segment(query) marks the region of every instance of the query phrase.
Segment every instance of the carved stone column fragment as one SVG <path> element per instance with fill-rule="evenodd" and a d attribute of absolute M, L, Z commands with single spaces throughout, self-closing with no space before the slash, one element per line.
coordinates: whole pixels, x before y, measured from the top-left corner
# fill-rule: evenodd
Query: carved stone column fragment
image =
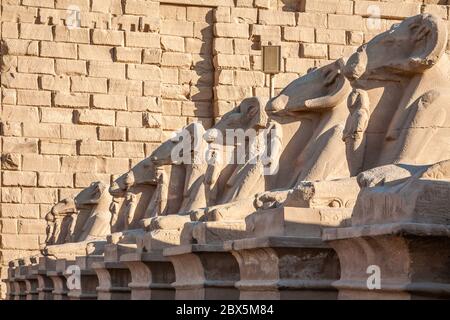
<path fill-rule="evenodd" d="M 186 299 L 207 300 L 234 300 L 239 298 L 239 292 L 234 285 L 239 279 L 239 267 L 237 262 L 230 252 L 225 251 L 222 245 L 203 245 L 193 244 L 164 249 L 164 255 L 168 257 L 173 264 L 176 276 L 176 280 L 173 284 L 176 290 L 176 300 Z"/>

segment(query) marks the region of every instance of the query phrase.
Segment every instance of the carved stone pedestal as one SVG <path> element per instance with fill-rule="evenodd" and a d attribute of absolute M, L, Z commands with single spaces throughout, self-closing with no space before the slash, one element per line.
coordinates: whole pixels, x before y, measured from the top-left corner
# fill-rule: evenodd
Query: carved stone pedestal
<path fill-rule="evenodd" d="M 128 285 L 131 281 L 131 273 L 124 263 L 116 262 L 105 262 L 97 262 L 92 265 L 93 270 L 96 272 L 99 282 L 99 286 L 96 288 L 97 292 L 98 300 L 129 300 L 130 298 L 131 291 Z"/>
<path fill-rule="evenodd" d="M 19 266 L 20 271 L 20 275 L 17 278 L 24 281 L 25 283 L 25 288 L 26 300 L 38 300 L 39 296 L 38 295 L 38 280 L 36 274 L 32 271 L 38 269 L 38 265 L 35 263 L 32 264 L 30 262 L 29 264 L 21 266 Z"/>
<path fill-rule="evenodd" d="M 97 289 L 99 282 L 97 275 L 92 266 L 96 262 L 103 262 L 103 256 L 94 255 L 92 256 L 85 256 L 76 258 L 76 264 L 79 268 L 80 274 L 80 287 L 70 287 L 71 279 L 70 277 L 75 275 L 73 273 L 69 273 L 65 272 L 64 274 L 68 282 L 69 291 L 68 295 L 69 299 L 74 300 L 97 300 Z"/>
<path fill-rule="evenodd" d="M 270 299 L 274 300 L 283 299 L 337 299 L 337 290 L 331 285 L 339 276 L 339 263 L 336 253 L 319 239 L 315 238 L 271 237 L 239 240 L 227 242 L 224 247 L 232 252 L 239 265 L 241 279 L 235 284 L 240 292 L 240 300 L 255 299 Z"/>
<path fill-rule="evenodd" d="M 6 285 L 6 289 L 5 300 L 14 300 L 15 291 L 14 280 L 14 265 L 12 261 L 10 262 L 9 263 L 7 273 L 7 278 L 2 280 L 5 284 Z"/>
<path fill-rule="evenodd" d="M 47 274 L 51 279 L 53 283 L 53 300 L 69 300 L 68 294 L 69 290 L 67 287 L 67 280 L 65 276 L 66 271 L 67 271 L 69 266 L 75 265 L 75 261 L 63 259 L 56 260 L 56 265 L 55 270 L 48 271 Z"/>
<path fill-rule="evenodd" d="M 169 259 L 163 256 L 161 250 L 148 253 L 131 253 L 122 255 L 120 260 L 130 269 L 132 281 L 128 285 L 131 290 L 131 300 L 173 300 L 175 297 L 175 290 L 172 285 L 175 280 L 175 272 L 172 264 Z"/>
<path fill-rule="evenodd" d="M 14 300 L 26 300 L 27 292 L 26 284 L 25 279 L 26 272 L 24 263 L 20 260 L 16 260 L 14 264 L 13 271 L 13 277 L 12 279 L 14 280 L 12 284 L 14 287 Z"/>
<path fill-rule="evenodd" d="M 37 287 L 38 295 L 38 300 L 52 300 L 53 296 L 52 291 L 54 290 L 53 283 L 51 279 L 47 274 L 47 272 L 56 270 L 56 260 L 48 257 L 39 257 L 38 267 L 37 270 L 33 270 L 32 273 L 36 275 L 38 282 L 38 289 Z"/>
<path fill-rule="evenodd" d="M 193 236 L 199 244 L 220 244 L 228 240 L 240 239 L 248 237 L 252 234 L 246 230 L 246 224 L 244 220 L 237 220 L 233 221 L 212 221 L 197 223 L 193 230 Z"/>
<path fill-rule="evenodd" d="M 168 257 L 173 264 L 176 275 L 176 280 L 173 284 L 176 290 L 176 300 L 188 299 L 209 300 L 235 300 L 239 298 L 239 291 L 235 288 L 235 284 L 239 279 L 239 267 L 236 260 L 229 252 L 225 251 L 222 245 L 185 245 L 183 246 L 169 248 L 164 250 L 164 255 Z"/>
<path fill-rule="evenodd" d="M 334 283 L 335 287 L 339 289 L 339 299 L 450 299 L 450 225 L 445 225 L 414 223 L 392 223 L 390 224 L 378 224 L 335 229 L 331 229 L 324 232 L 324 239 L 335 249 L 339 256 L 342 271 L 340 280 Z M 374 277 L 379 275 L 380 289 L 375 288 Z M 379 274 L 375 273 L 378 268 Z"/>

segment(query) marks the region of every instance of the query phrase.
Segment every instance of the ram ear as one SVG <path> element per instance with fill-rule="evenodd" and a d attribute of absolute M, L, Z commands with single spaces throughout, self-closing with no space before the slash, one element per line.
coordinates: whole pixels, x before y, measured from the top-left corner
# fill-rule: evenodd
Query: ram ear
<path fill-rule="evenodd" d="M 305 107 L 313 109 L 321 109 L 332 108 L 336 106 L 346 98 L 351 90 L 351 86 L 342 73 L 342 70 L 344 66 L 344 60 L 340 59 L 335 62 L 335 66 L 337 69 L 337 75 L 335 81 L 337 82 L 335 87 L 333 91 L 324 96 L 312 99 L 310 99 L 305 101 Z"/>
<path fill-rule="evenodd" d="M 411 53 L 411 55 L 407 62 L 407 65 L 402 67 L 408 71 L 416 73 L 421 73 L 435 65 L 442 56 L 444 54 L 448 38 L 448 30 L 441 19 L 431 14 L 424 14 L 413 17 L 409 27 L 411 35 L 411 40 L 418 44 L 417 49 Z"/>

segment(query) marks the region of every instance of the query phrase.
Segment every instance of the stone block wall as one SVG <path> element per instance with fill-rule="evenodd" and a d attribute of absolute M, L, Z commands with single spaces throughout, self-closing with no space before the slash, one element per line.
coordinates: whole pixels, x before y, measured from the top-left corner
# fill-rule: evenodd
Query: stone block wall
<path fill-rule="evenodd" d="M 110 182 L 153 151 L 157 144 L 167 138 L 169 133 L 193 121 L 200 121 L 207 127 L 241 100 L 252 95 L 269 96 L 269 77 L 261 72 L 261 46 L 271 43 L 282 46 L 282 72 L 274 77 L 276 91 L 309 70 L 351 53 L 361 44 L 403 18 L 423 12 L 431 12 L 447 20 L 449 12 L 446 0 L 375 1 L 345 0 L 24 0 L 1 0 L 1 104 L 0 247 L 0 266 L 12 259 L 37 251 L 45 236 L 44 216 L 55 202 L 77 192 L 94 181 Z M 7 270 L 1 267 L 2 279 Z"/>

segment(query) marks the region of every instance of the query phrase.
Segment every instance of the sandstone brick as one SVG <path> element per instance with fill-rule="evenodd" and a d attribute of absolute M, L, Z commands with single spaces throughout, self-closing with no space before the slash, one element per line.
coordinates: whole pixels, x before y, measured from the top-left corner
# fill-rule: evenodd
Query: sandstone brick
<path fill-rule="evenodd" d="M 185 116 L 210 117 L 214 116 L 213 115 L 213 108 L 210 102 L 183 102 L 182 105 L 182 115 Z"/>
<path fill-rule="evenodd" d="M 251 88 L 246 87 L 228 86 L 217 86 L 218 87 L 214 88 L 215 91 L 215 95 L 218 100 L 234 100 L 234 101 L 243 99 L 251 96 Z"/>
<path fill-rule="evenodd" d="M 76 153 L 76 145 L 75 141 L 56 139 L 58 140 L 41 140 L 40 145 L 41 154 L 48 155 L 75 155 Z"/>
<path fill-rule="evenodd" d="M 55 70 L 54 65 L 54 60 L 48 58 L 28 57 L 24 57 L 20 56 L 18 59 L 18 71 L 22 73 L 37 73 L 50 74 L 54 74 Z"/>
<path fill-rule="evenodd" d="M 142 50 L 140 49 L 134 48 L 130 48 L 116 47 L 115 50 L 115 61 L 120 62 L 139 63 L 141 62 L 142 54 Z"/>
<path fill-rule="evenodd" d="M 97 172 L 98 166 L 96 157 L 84 156 L 71 156 L 67 157 L 61 157 L 61 172 L 88 172 L 92 173 L 93 172 Z"/>
<path fill-rule="evenodd" d="M 46 233 L 46 222 L 43 220 L 19 220 L 18 223 L 18 233 L 19 233 L 22 238 L 23 236 L 24 235 L 45 235 Z"/>
<path fill-rule="evenodd" d="M 37 56 L 39 51 L 38 41 L 27 40 L 17 39 L 2 39 L 2 48 L 3 52 L 7 52 L 9 56 L 10 55 L 20 55 Z"/>
<path fill-rule="evenodd" d="M 165 130 L 178 130 L 187 124 L 187 118 L 178 116 L 164 116 L 163 119 L 163 123 L 162 128 Z"/>
<path fill-rule="evenodd" d="M 123 46 L 124 44 L 124 31 L 104 30 L 95 29 L 92 33 L 92 42 L 95 44 L 107 45 L 118 46 Z"/>
<path fill-rule="evenodd" d="M 286 12 L 275 10 L 259 10 L 259 23 L 265 25 L 284 25 L 295 26 L 296 24 L 296 16 L 294 12 Z"/>
<path fill-rule="evenodd" d="M 14 122 L 2 121 L 4 122 L 0 122 L 0 134 L 3 136 L 21 136 L 22 134 L 22 124 L 19 122 Z"/>
<path fill-rule="evenodd" d="M 1 205 L 0 203 L 1 210 L 0 210 L 2 219 L 3 218 L 38 218 L 39 216 L 39 205 L 35 204 L 9 204 L 2 203 Z M 1 247 L 4 248 L 6 247 Z"/>
<path fill-rule="evenodd" d="M 191 100 L 195 102 L 200 101 L 210 101 L 214 98 L 213 95 L 213 91 L 211 87 L 207 86 L 191 86 L 190 91 L 190 96 Z"/>
<path fill-rule="evenodd" d="M 373 15 L 373 10 L 369 7 L 376 6 L 382 18 L 399 19 L 404 18 L 418 14 L 421 12 L 421 3 L 413 3 L 403 2 L 400 4 L 393 2 L 380 2 L 375 4 L 371 1 L 356 1 L 354 11 L 355 9 L 355 14 L 366 17 Z"/>
<path fill-rule="evenodd" d="M 92 182 L 100 181 L 106 184 L 110 184 L 111 179 L 111 175 L 110 174 L 90 173 L 76 173 L 75 176 L 75 187 L 79 188 L 83 188 L 88 187 L 92 184 Z"/>
<path fill-rule="evenodd" d="M 307 58 L 327 58 L 328 54 L 328 46 L 325 44 L 317 44 L 303 43 L 300 45 L 301 49 L 302 57 Z"/>
<path fill-rule="evenodd" d="M 162 67 L 161 70 L 161 79 L 162 83 L 169 84 L 178 84 L 179 82 L 180 75 L 183 71 L 186 72 L 191 72 L 191 70 L 182 70 L 177 68 L 167 67 Z M 182 81 L 181 78 L 180 81 Z M 185 82 L 180 82 L 183 83 Z"/>
<path fill-rule="evenodd" d="M 214 22 L 227 22 L 227 23 L 231 22 L 231 8 L 227 7 L 219 7 L 215 9 L 214 8 L 213 14 L 214 18 Z"/>
<path fill-rule="evenodd" d="M 7 88 L 26 89 L 38 89 L 38 76 L 33 74 L 13 73 L 8 73 L 2 73 L 1 76 L 1 82 L 3 86 Z"/>
<path fill-rule="evenodd" d="M 4 203 L 20 203 L 21 201 L 21 188 L 17 187 L 4 187 L 2 188 L 1 197 L 1 202 Z"/>
<path fill-rule="evenodd" d="M 88 44 L 81 44 L 79 45 L 78 46 L 78 58 L 82 60 L 94 60 L 109 61 L 113 61 L 113 53 L 114 55 L 113 47 L 109 46 L 94 45 Z"/>
<path fill-rule="evenodd" d="M 214 44 L 213 46 L 214 54 L 220 54 L 218 53 L 229 54 L 233 54 L 233 39 L 220 38 L 216 38 L 215 40 L 214 38 Z"/>
<path fill-rule="evenodd" d="M 2 138 L 3 146 L 3 152 L 6 153 L 37 153 L 38 151 L 37 143 L 37 139 L 17 137 L 4 137 Z"/>
<path fill-rule="evenodd" d="M 36 107 L 13 106 L 12 106 L 4 105 L 2 115 L 2 121 L 19 122 L 26 121 L 30 123 L 36 123 L 39 121 L 38 110 Z"/>
<path fill-rule="evenodd" d="M 315 0 L 313 1 L 304 1 L 304 8 L 305 12 L 315 12 L 335 14 L 353 14 L 353 2 L 345 0 Z"/>
<path fill-rule="evenodd" d="M 125 8 L 124 13 L 128 14 L 144 16 L 155 16 L 159 17 L 159 3 L 150 1 L 129 0 L 125 0 Z"/>
<path fill-rule="evenodd" d="M 213 26 L 207 23 L 198 22 L 194 22 L 194 38 L 200 39 L 206 42 L 211 42 L 214 37 L 214 30 Z"/>
<path fill-rule="evenodd" d="M 93 105 L 95 108 L 104 109 L 125 110 L 127 109 L 126 98 L 126 96 L 117 95 L 103 94 L 96 94 L 94 95 L 93 96 Z"/>
<path fill-rule="evenodd" d="M 91 10 L 94 12 L 110 13 L 117 14 L 122 14 L 122 8 L 121 1 L 119 0 L 92 0 Z"/>
<path fill-rule="evenodd" d="M 274 77 L 275 88 L 284 88 L 299 77 L 298 76 L 296 73 L 278 73 L 280 74 L 276 74 Z"/>
<path fill-rule="evenodd" d="M 186 21 L 168 20 L 164 20 L 161 25 L 160 30 L 161 35 L 171 35 L 185 37 L 192 37 L 194 34 L 194 23 L 192 22 Z"/>
<path fill-rule="evenodd" d="M 178 67 L 189 68 L 192 64 L 192 56 L 189 54 L 184 53 L 164 52 L 162 56 L 162 65 L 165 66 Z"/>
<path fill-rule="evenodd" d="M 142 62 L 146 64 L 158 64 L 161 62 L 162 54 L 162 50 L 154 48 L 150 49 L 144 49 L 143 53 Z"/>
<path fill-rule="evenodd" d="M 302 12 L 298 13 L 298 26 L 307 27 L 323 28 L 327 28 L 327 16 L 326 14 L 318 13 L 311 13 Z"/>
<path fill-rule="evenodd" d="M 162 102 L 162 106 L 163 114 L 166 115 L 176 115 L 174 116 L 181 114 L 181 109 L 182 103 L 181 101 L 167 100 L 163 100 Z"/>
<path fill-rule="evenodd" d="M 108 82 L 109 86 L 108 93 L 111 94 L 115 95 L 134 96 L 141 96 L 143 92 L 143 86 L 142 81 L 136 80 L 109 79 Z"/>
<path fill-rule="evenodd" d="M 128 128 L 128 140 L 131 141 L 153 142 L 160 142 L 161 140 L 161 133 L 160 129 L 142 128 Z"/>
<path fill-rule="evenodd" d="M 122 127 L 142 127 L 142 113 L 138 112 L 128 112 L 118 111 L 117 114 L 117 121 L 116 125 Z"/>
<path fill-rule="evenodd" d="M 0 233 L 3 234 L 16 234 L 18 233 L 17 226 L 17 220 L 15 219 L 0 219 Z M 1 277 L 4 278 L 4 276 Z"/>
<path fill-rule="evenodd" d="M 19 28 L 17 23 L 13 22 L 3 22 L 2 25 L 2 38 L 13 38 L 17 39 L 19 36 Z"/>
<path fill-rule="evenodd" d="M 61 92 L 56 92 L 54 98 L 54 102 L 55 106 L 59 107 L 78 108 L 85 108 L 89 107 L 90 103 L 90 98 L 89 94 L 69 94 Z"/>
<path fill-rule="evenodd" d="M 22 166 L 22 170 L 27 171 L 48 172 L 59 171 L 60 165 L 60 161 L 58 156 L 39 155 L 31 154 L 24 154 L 23 157 Z"/>
<path fill-rule="evenodd" d="M 216 37 L 235 38 L 249 38 L 249 26 L 248 24 L 226 23 L 216 23 L 214 26 L 214 33 Z"/>
<path fill-rule="evenodd" d="M 25 122 L 23 125 L 23 132 L 24 136 L 30 137 L 43 138 L 59 138 L 60 136 L 60 128 L 59 124 L 32 124 Z"/>
<path fill-rule="evenodd" d="M 329 15 L 328 18 L 328 24 L 330 29 L 338 29 L 343 30 L 358 31 L 363 29 L 363 20 L 361 16 L 357 16 L 337 15 Z"/>
<path fill-rule="evenodd" d="M 160 96 L 162 91 L 161 88 L 161 83 L 158 81 L 154 81 L 150 80 L 148 81 L 144 81 L 144 96 L 151 96 L 155 97 L 156 96 Z"/>
<path fill-rule="evenodd" d="M 1 243 L 1 247 L 4 249 L 17 249 L 26 250 L 35 249 L 39 249 L 39 239 L 37 235 L 3 235 L 0 237 Z"/>
<path fill-rule="evenodd" d="M 107 141 L 97 141 L 93 139 L 88 139 L 80 141 L 79 150 L 80 155 L 89 155 L 102 156 L 100 155 L 107 156 L 111 156 L 112 154 L 112 143 Z"/>
<path fill-rule="evenodd" d="M 329 59 L 335 60 L 343 57 L 347 57 L 354 53 L 355 52 L 357 48 L 353 46 L 334 45 L 330 45 L 329 48 Z"/>
<path fill-rule="evenodd" d="M 185 21 L 187 17 L 187 10 L 186 6 L 168 5 L 161 5 L 160 8 L 160 15 L 161 19 L 166 20 L 181 20 Z"/>
<path fill-rule="evenodd" d="M 279 26 L 257 25 L 252 25 L 251 28 L 251 34 L 254 36 L 259 36 L 260 39 L 262 43 L 278 41 L 282 40 L 281 39 L 281 27 Z"/>
<path fill-rule="evenodd" d="M 233 22 L 240 23 L 245 23 L 252 24 L 257 23 L 258 11 L 252 8 L 231 8 L 231 19 Z"/>
<path fill-rule="evenodd" d="M 200 22 L 212 23 L 213 21 L 213 13 L 211 8 L 206 7 L 204 8 L 200 7 L 196 7 L 190 6 L 192 7 L 187 7 L 187 21 Z"/>
<path fill-rule="evenodd" d="M 107 110 L 76 110 L 77 120 L 79 124 L 88 124 L 99 125 L 114 126 L 115 122 L 115 112 Z"/>
<path fill-rule="evenodd" d="M 4 171 L 2 177 L 3 185 L 6 186 L 35 186 L 37 182 L 37 176 L 35 172 L 22 172 L 8 171 Z"/>
<path fill-rule="evenodd" d="M 56 62 L 55 69 L 57 74 L 60 75 L 85 75 L 87 74 L 86 67 L 86 62 L 84 61 L 79 61 L 63 59 L 56 59 L 55 62 Z"/>
<path fill-rule="evenodd" d="M 160 80 L 161 78 L 161 70 L 159 67 L 151 65 L 142 65 L 128 64 L 127 69 L 127 76 L 129 79 L 138 80 Z"/>
<path fill-rule="evenodd" d="M 214 63 L 216 68 L 219 69 L 227 69 L 231 68 L 236 69 L 250 69 L 250 64 L 249 57 L 246 55 L 231 55 L 219 54 L 214 57 Z"/>
<path fill-rule="evenodd" d="M 290 41 L 312 42 L 316 41 L 315 40 L 314 28 L 300 27 L 284 27 L 283 30 L 283 40 Z"/>
<path fill-rule="evenodd" d="M 25 23 L 21 23 L 20 26 L 20 38 L 24 39 L 37 40 L 46 40 L 50 41 L 53 40 L 52 27 L 47 25 L 31 24 Z"/>
<path fill-rule="evenodd" d="M 44 203 L 53 204 L 57 202 L 58 200 L 58 194 L 57 189 L 37 188 L 23 188 L 22 191 L 22 203 L 42 204 Z"/>
<path fill-rule="evenodd" d="M 129 155 L 124 155 L 124 157 L 123 158 L 119 158 L 115 156 L 114 158 L 107 158 L 105 157 L 97 159 L 99 163 L 98 168 L 98 172 L 102 173 L 117 174 L 122 174 L 130 169 L 129 158 L 128 160 Z M 133 143 L 138 146 L 142 144 L 137 143 Z M 129 143 L 122 143 L 125 144 L 131 144 Z M 126 153 L 126 149 L 125 152 L 123 153 Z M 133 147 L 130 148 L 133 149 Z"/>
<path fill-rule="evenodd" d="M 15 5 L 13 4 L 19 4 L 14 2 L 9 4 L 4 2 L 2 9 L 2 21 L 15 22 L 19 21 L 24 22 L 33 23 L 37 16 L 37 8 L 28 7 Z"/>
<path fill-rule="evenodd" d="M 60 9 L 66 9 L 72 6 L 77 6 L 82 11 L 89 11 L 90 7 L 90 1 L 88 0 L 55 0 L 55 8 Z"/>
<path fill-rule="evenodd" d="M 106 79 L 98 78 L 93 78 L 77 76 L 72 76 L 71 79 L 71 91 L 76 92 L 102 93 L 106 93 L 107 91 L 107 81 Z"/>
<path fill-rule="evenodd" d="M 264 73 L 260 72 L 250 71 L 236 71 L 235 74 L 235 78 L 234 76 L 235 81 L 234 83 L 239 86 L 252 86 L 250 87 L 264 86 L 265 81 L 265 77 Z"/>
<path fill-rule="evenodd" d="M 51 104 L 51 92 L 47 91 L 24 90 L 18 90 L 17 93 L 17 98 L 18 104 L 24 105 L 35 106 L 50 106 Z"/>
<path fill-rule="evenodd" d="M 193 53 L 195 53 L 207 55 L 211 55 L 212 51 L 212 49 L 210 45 L 205 45 L 205 41 L 200 39 L 189 38 L 185 38 L 185 48 L 186 52 Z"/>
<path fill-rule="evenodd" d="M 363 44 L 364 40 L 364 33 L 360 31 L 348 31 L 347 34 L 347 40 L 349 45 L 359 45 Z"/>
<path fill-rule="evenodd" d="M 62 76 L 42 75 L 41 77 L 40 75 L 40 83 L 41 89 L 46 90 L 52 91 L 67 92 L 70 90 L 70 80 L 67 76 Z"/>
<path fill-rule="evenodd" d="M 127 97 L 127 102 L 128 110 L 131 111 L 144 111 L 159 112 L 162 110 L 161 109 L 156 98 L 154 97 Z"/>
<path fill-rule="evenodd" d="M 89 29 L 81 28 L 68 28 L 65 26 L 60 26 L 56 25 L 58 26 L 54 26 L 54 40 L 58 42 L 63 42 L 86 43 L 90 43 L 90 36 Z"/>
<path fill-rule="evenodd" d="M 69 173 L 57 173 L 43 172 L 38 174 L 38 183 L 39 187 L 47 187 L 45 188 L 52 187 L 73 187 L 73 174 Z"/>
<path fill-rule="evenodd" d="M 143 127 L 148 128 L 152 128 L 154 129 L 163 127 L 162 126 L 162 115 L 148 112 L 146 112 L 142 114 Z"/>
<path fill-rule="evenodd" d="M 160 48 L 160 37 L 159 35 L 155 33 L 139 32 L 126 32 L 125 37 L 125 43 L 127 47 L 131 47 L 152 48 Z"/>
<path fill-rule="evenodd" d="M 15 105 L 17 102 L 17 95 L 15 90 L 14 89 L 10 89 L 0 88 L 0 90 L 1 102 L 4 104 L 8 104 Z"/>
<path fill-rule="evenodd" d="M 289 58 L 287 59 L 286 60 L 286 64 L 285 68 L 286 72 L 293 72 L 298 73 L 302 75 L 307 73 L 308 70 L 315 67 L 315 60 L 313 59 L 303 59 L 293 58 Z"/>
<path fill-rule="evenodd" d="M 65 124 L 61 124 L 61 138 L 64 139 L 73 139 L 77 140 L 91 137 L 96 136 L 97 128 L 96 126 L 84 125 L 80 126 L 80 125 Z"/>
<path fill-rule="evenodd" d="M 184 100 L 188 100 L 190 97 L 190 86 L 188 85 L 180 85 L 162 84 L 161 87 L 161 97 L 167 99 Z"/>
<path fill-rule="evenodd" d="M 185 50 L 185 42 L 183 37 L 175 36 L 161 36 L 161 48 L 166 52 L 170 52 L 168 51 L 175 52 L 184 52 Z"/>
<path fill-rule="evenodd" d="M 335 30 L 321 29 L 317 29 L 316 32 L 316 42 L 318 43 L 333 44 L 346 44 L 346 32 L 343 30 Z"/>
<path fill-rule="evenodd" d="M 72 59 L 77 59 L 77 49 L 76 44 L 67 43 L 63 43 L 49 42 L 42 41 L 40 44 L 40 55 L 43 57 L 67 58 Z"/>
<path fill-rule="evenodd" d="M 144 151 L 144 146 L 142 143 L 134 142 L 114 142 L 114 157 L 131 157 L 142 158 L 145 156 Z"/>
<path fill-rule="evenodd" d="M 98 136 L 99 140 L 120 141 L 125 141 L 126 139 L 126 132 L 125 128 L 109 127 L 99 127 L 98 130 Z"/>

